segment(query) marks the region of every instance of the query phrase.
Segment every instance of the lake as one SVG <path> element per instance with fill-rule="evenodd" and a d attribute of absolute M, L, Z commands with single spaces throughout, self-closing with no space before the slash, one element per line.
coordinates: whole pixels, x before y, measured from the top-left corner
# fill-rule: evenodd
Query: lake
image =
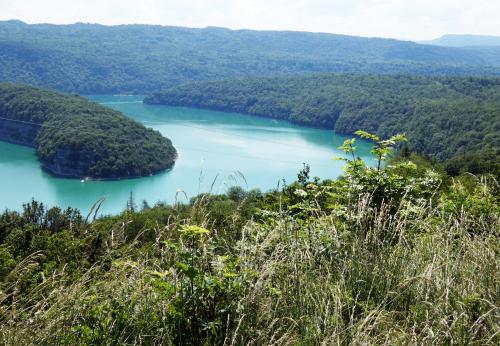
<path fill-rule="evenodd" d="M 144 105 L 140 96 L 88 96 L 93 100 L 120 111 L 171 139 L 179 154 L 174 169 L 149 177 L 115 181 L 85 181 L 54 177 L 42 170 L 34 149 L 0 142 L 0 209 L 21 210 L 22 204 L 34 198 L 50 206 L 70 207 L 79 208 L 85 215 L 94 203 L 102 197 L 106 199 L 101 209 L 103 213 L 114 214 L 123 211 L 131 191 L 137 204 L 141 206 L 143 199 L 152 205 L 159 201 L 171 203 L 177 200 L 184 201 L 203 192 L 224 193 L 229 186 L 239 185 L 247 189 L 259 188 L 263 191 L 276 188 L 283 178 L 287 182 L 293 182 L 305 162 L 311 166 L 311 175 L 323 178 L 335 178 L 341 174 L 344 162 L 332 159 L 343 155 L 337 148 L 346 138 L 331 131 L 294 125 L 289 122 L 231 113 L 176 107 Z M 370 143 L 358 142 L 358 155 L 373 164 L 369 154 Z"/>

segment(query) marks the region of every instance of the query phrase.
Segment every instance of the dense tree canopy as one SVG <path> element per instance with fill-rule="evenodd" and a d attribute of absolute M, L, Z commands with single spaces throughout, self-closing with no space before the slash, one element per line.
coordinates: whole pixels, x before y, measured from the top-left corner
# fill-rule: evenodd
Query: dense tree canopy
<path fill-rule="evenodd" d="M 79 96 L 63 94 L 27 86 L 8 84 L 0 84 L 0 140 L 36 147 L 43 166 L 48 170 L 59 175 L 76 177 L 117 178 L 148 175 L 170 167 L 174 164 L 176 152 L 169 139 L 163 137 L 160 133 L 147 128 L 118 112 L 97 104 Z"/>
<path fill-rule="evenodd" d="M 0 81 L 47 86 L 65 91 L 84 93 L 145 93 L 196 80 L 208 80 L 251 75 L 268 75 L 315 72 L 400 73 L 431 75 L 500 74 L 500 52 L 449 48 L 421 45 L 412 42 L 384 39 L 354 37 L 341 35 L 299 32 L 281 32 L 240 30 L 236 31 L 220 28 L 195 29 L 146 25 L 107 26 L 86 24 L 62 25 L 30 25 L 17 21 L 0 21 Z"/>
<path fill-rule="evenodd" d="M 407 132 L 410 149 L 432 156 L 441 161 L 481 152 L 484 160 L 498 162 L 500 143 L 500 79 L 489 78 L 383 76 L 370 76 L 322 74 L 313 76 L 265 77 L 191 83 L 160 92 L 144 99 L 149 103 L 218 109 L 289 120 L 296 123 L 330 128 L 340 133 L 351 134 L 358 129 L 365 129 L 383 136 L 388 136 L 398 132 Z"/>

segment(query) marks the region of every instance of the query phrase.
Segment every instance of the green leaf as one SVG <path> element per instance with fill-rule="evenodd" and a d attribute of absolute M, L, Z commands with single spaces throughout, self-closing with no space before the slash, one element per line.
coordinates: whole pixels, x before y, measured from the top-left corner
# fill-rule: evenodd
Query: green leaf
<path fill-rule="evenodd" d="M 362 138 L 367 139 L 373 140 L 375 142 L 379 142 L 380 140 L 381 139 L 377 136 L 373 134 L 371 134 L 365 131 L 360 130 L 356 130 L 358 131 L 355 131 L 355 134 Z"/>

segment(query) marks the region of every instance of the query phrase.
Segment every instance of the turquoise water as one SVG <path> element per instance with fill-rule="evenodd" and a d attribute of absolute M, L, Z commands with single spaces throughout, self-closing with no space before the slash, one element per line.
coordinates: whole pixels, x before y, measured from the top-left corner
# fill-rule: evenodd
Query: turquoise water
<path fill-rule="evenodd" d="M 343 162 L 332 159 L 343 154 L 337 149 L 345 138 L 330 131 L 293 125 L 287 122 L 245 115 L 176 107 L 145 105 L 138 96 L 90 96 L 91 99 L 118 110 L 169 137 L 178 151 L 179 157 L 173 169 L 154 176 L 137 179 L 114 181 L 82 181 L 54 177 L 42 170 L 34 149 L 0 142 L 0 209 L 20 210 L 22 204 L 34 198 L 50 206 L 75 207 L 86 213 L 98 199 L 106 198 L 101 210 L 107 214 L 117 213 L 123 210 L 131 190 L 138 205 L 145 199 L 148 203 L 183 201 L 203 192 L 223 193 L 230 186 L 239 185 L 247 189 L 259 188 L 264 191 L 277 187 L 282 178 L 289 182 L 294 181 L 304 162 L 311 165 L 311 175 L 323 178 L 334 178 L 342 173 Z M 369 152 L 369 144 L 358 143 L 359 154 L 366 159 Z"/>

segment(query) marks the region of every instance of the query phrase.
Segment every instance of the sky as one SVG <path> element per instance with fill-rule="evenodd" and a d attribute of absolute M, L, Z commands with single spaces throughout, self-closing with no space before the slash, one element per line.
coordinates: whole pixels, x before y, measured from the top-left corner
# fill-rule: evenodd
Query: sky
<path fill-rule="evenodd" d="M 196 27 L 217 26 L 235 29 L 279 30 L 291 30 L 323 32 L 372 37 L 387 37 L 414 40 L 424 40 L 439 37 L 445 34 L 476 34 L 500 36 L 500 0 L 293 0 L 138 0 L 0 0 L 0 20 L 17 19 L 30 23 L 45 23 L 66 24 L 78 22 L 107 24 L 108 25 L 138 23 Z"/>

